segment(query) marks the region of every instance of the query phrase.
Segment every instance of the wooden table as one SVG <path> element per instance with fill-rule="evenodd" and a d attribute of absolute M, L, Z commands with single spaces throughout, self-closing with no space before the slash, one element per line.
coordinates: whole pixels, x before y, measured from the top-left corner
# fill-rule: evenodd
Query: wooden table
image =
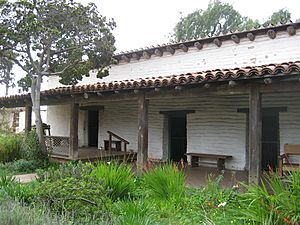
<path fill-rule="evenodd" d="M 195 153 L 189 152 L 184 155 L 191 156 L 191 166 L 194 167 L 199 166 L 199 159 L 202 158 L 211 159 L 215 159 L 217 163 L 217 167 L 219 171 L 224 170 L 225 168 L 225 160 L 227 159 L 231 159 L 232 157 L 231 155 L 227 155 L 213 154 L 199 153 Z"/>

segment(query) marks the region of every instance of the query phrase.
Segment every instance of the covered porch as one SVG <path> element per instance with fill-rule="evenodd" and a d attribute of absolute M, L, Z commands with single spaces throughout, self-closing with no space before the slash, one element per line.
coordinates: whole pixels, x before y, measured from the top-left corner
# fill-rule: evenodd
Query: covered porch
<path fill-rule="evenodd" d="M 170 118 L 184 118 L 186 124 L 187 152 L 200 151 L 207 153 L 217 154 L 223 150 L 232 156 L 232 161 L 238 169 L 247 171 L 248 182 L 259 183 L 262 170 L 263 144 L 269 140 L 264 140 L 263 133 L 263 115 L 271 114 L 278 119 L 277 122 L 282 124 L 284 131 L 280 130 L 281 143 L 274 143 L 281 146 L 289 141 L 300 142 L 300 139 L 296 133 L 300 131 L 298 118 L 299 108 L 297 102 L 299 101 L 300 85 L 299 81 L 300 71 L 299 62 L 249 68 L 242 68 L 220 71 L 210 71 L 203 73 L 189 74 L 169 77 L 141 79 L 134 82 L 124 81 L 107 84 L 100 84 L 59 88 L 51 91 L 45 91 L 42 95 L 42 103 L 49 106 L 58 105 L 64 105 L 68 111 L 63 112 L 69 117 L 62 117 L 61 121 L 69 121 L 62 126 L 68 128 L 69 136 L 48 138 L 48 146 L 56 146 L 52 150 L 55 155 L 62 155 L 68 160 L 88 159 L 100 157 L 110 157 L 114 154 L 123 156 L 125 162 L 130 154 L 136 152 L 137 156 L 137 166 L 139 170 L 144 169 L 154 153 L 159 156 L 159 160 L 171 160 L 169 149 L 170 136 L 169 129 Z M 80 128 L 79 117 L 81 111 L 95 106 L 104 108 L 104 113 L 99 126 L 103 126 L 97 146 L 90 150 L 79 145 L 79 133 L 85 130 Z M 26 113 L 27 129 L 30 129 L 31 121 L 31 106 L 26 95 L 22 101 L 10 102 L 7 106 L 22 104 L 27 100 Z M 115 153 L 112 146 L 115 139 L 119 140 L 123 143 L 128 142 L 121 151 Z M 107 132 L 111 127 L 115 128 L 113 135 L 109 132 L 106 139 L 109 147 L 104 150 L 100 148 L 103 143 L 103 132 Z M 286 115 L 284 120 L 279 121 L 279 114 L 286 112 L 291 113 Z M 128 143 L 133 144 L 133 150 L 127 149 Z M 278 155 L 281 150 L 280 146 L 276 151 Z M 202 119 L 204 115 L 208 115 L 207 120 Z M 131 137 L 125 140 L 124 135 Z"/>

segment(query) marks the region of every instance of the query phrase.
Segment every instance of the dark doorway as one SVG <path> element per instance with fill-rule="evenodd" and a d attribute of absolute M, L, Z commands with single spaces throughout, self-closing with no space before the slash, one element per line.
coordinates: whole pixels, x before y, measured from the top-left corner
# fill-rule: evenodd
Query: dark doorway
<path fill-rule="evenodd" d="M 98 138 L 99 120 L 99 111 L 97 110 L 89 110 L 88 113 L 88 146 L 91 147 L 97 147 L 98 145 Z"/>
<path fill-rule="evenodd" d="M 187 150 L 187 129 L 186 127 L 187 123 L 186 114 L 181 114 L 183 115 L 170 115 L 169 118 L 169 134 L 170 140 L 169 144 L 170 160 L 177 162 L 179 162 L 182 158 L 185 162 L 186 160 L 186 156 L 185 154 Z"/>
<path fill-rule="evenodd" d="M 273 170 L 277 168 L 277 160 L 279 153 L 279 145 L 280 147 L 279 140 L 279 113 L 277 112 L 272 113 L 268 112 L 270 113 L 263 113 L 262 120 L 262 170 L 268 170 L 270 166 Z"/>

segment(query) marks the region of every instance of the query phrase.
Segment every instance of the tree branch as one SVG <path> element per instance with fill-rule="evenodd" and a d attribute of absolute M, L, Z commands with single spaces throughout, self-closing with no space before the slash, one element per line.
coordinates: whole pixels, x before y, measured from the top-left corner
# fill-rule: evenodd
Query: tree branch
<path fill-rule="evenodd" d="M 62 199 L 65 201 L 74 200 L 78 200 L 94 205 L 98 205 L 96 203 L 84 198 L 80 197 L 76 198 L 70 198 Z"/>
<path fill-rule="evenodd" d="M 50 72 L 44 72 L 46 71 L 41 72 L 42 76 L 55 76 L 63 74 L 66 70 L 72 66 L 74 64 L 71 64 L 67 66 L 62 70 L 58 72 L 48 73 Z M 75 61 L 74 63 L 76 63 Z"/>
<path fill-rule="evenodd" d="M 3 56 L 5 57 L 10 60 L 11 60 L 15 63 L 22 69 L 29 74 L 30 74 L 30 71 L 23 66 L 18 60 L 12 57 L 7 56 Z"/>
<path fill-rule="evenodd" d="M 54 55 L 63 53 L 77 48 L 81 47 L 83 46 L 76 46 L 78 47 L 73 47 L 67 48 L 63 50 L 52 52 L 51 55 L 52 57 Z"/>

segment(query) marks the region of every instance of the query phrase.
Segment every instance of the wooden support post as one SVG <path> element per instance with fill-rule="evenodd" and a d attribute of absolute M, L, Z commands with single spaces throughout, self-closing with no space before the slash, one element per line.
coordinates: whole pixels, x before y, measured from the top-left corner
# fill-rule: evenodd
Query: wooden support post
<path fill-rule="evenodd" d="M 123 162 L 126 163 L 127 161 L 127 144 L 124 142 L 123 141 L 124 145 L 124 155 Z"/>
<path fill-rule="evenodd" d="M 69 153 L 69 158 L 74 159 L 78 159 L 78 127 L 79 109 L 79 104 L 75 103 L 71 103 L 70 120 L 70 134 Z"/>
<path fill-rule="evenodd" d="M 31 130 L 32 120 L 32 107 L 30 106 L 26 106 L 25 109 L 25 132 L 29 132 Z"/>
<path fill-rule="evenodd" d="M 249 96 L 249 183 L 259 184 L 261 175 L 261 165 L 262 145 L 262 121 L 261 98 L 261 94 L 259 90 L 258 86 L 251 86 Z"/>
<path fill-rule="evenodd" d="M 144 92 L 143 92 L 139 94 L 138 99 L 138 143 L 137 164 L 137 168 L 140 173 L 142 172 L 146 165 L 148 158 L 148 100 L 146 100 Z"/>
<path fill-rule="evenodd" d="M 113 134 L 109 133 L 109 146 L 108 151 L 109 149 L 109 156 L 111 154 L 112 144 L 112 135 Z"/>

